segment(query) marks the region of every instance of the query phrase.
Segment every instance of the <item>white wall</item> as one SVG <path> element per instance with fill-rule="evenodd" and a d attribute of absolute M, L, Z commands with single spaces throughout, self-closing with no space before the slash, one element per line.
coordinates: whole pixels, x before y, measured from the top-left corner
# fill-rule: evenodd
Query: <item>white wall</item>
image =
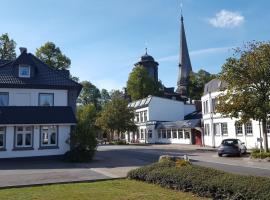
<path fill-rule="evenodd" d="M 204 113 L 204 109 L 203 112 L 203 121 L 204 125 L 209 124 L 210 131 L 210 135 L 208 136 L 204 134 L 204 144 L 207 146 L 218 147 L 221 143 L 222 140 L 228 138 L 235 138 L 239 139 L 243 142 L 244 142 L 248 149 L 260 147 L 260 143 L 258 143 L 256 139 L 260 137 L 260 133 L 259 122 L 254 120 L 250 120 L 252 121 L 253 134 L 251 135 L 246 135 L 245 133 L 244 124 L 243 127 L 243 135 L 236 135 L 235 126 L 235 122 L 239 120 L 239 119 L 234 118 L 230 118 L 222 116 L 220 113 L 213 113 L 211 107 L 211 100 L 212 98 L 216 98 L 221 92 L 212 92 L 214 93 L 209 93 L 203 96 L 202 95 L 201 101 L 202 99 L 202 105 L 207 99 L 208 101 L 209 113 Z M 216 123 L 223 123 L 226 122 L 227 124 L 228 131 L 228 135 L 226 136 L 222 135 L 216 136 L 218 135 L 214 135 L 214 131 L 213 124 Z M 268 139 L 270 142 L 270 136 L 269 134 Z"/>
<path fill-rule="evenodd" d="M 149 120 L 152 121 L 172 121 L 183 120 L 184 118 L 185 112 L 184 107 L 184 103 L 180 101 L 172 100 L 164 98 L 156 97 L 152 97 L 148 107 L 149 111 Z"/>
<path fill-rule="evenodd" d="M 33 125 L 34 127 L 34 141 L 33 146 L 34 150 L 21 150 L 15 151 L 13 150 L 14 146 L 14 126 L 6 126 L 6 151 L 0 151 L 0 158 L 9 158 L 22 157 L 43 156 L 57 155 L 61 155 L 68 151 L 70 148 L 69 144 L 66 143 L 66 142 L 70 135 L 70 125 L 59 125 L 58 128 L 58 147 L 60 148 L 54 149 L 43 149 L 41 150 L 39 149 L 40 145 L 40 126 L 38 125 Z"/>
<path fill-rule="evenodd" d="M 67 106 L 67 90 L 59 90 L 39 89 L 26 89 L 6 88 L 0 88 L 0 92 L 8 92 L 9 94 L 9 106 L 21 106 L 23 102 L 22 101 L 19 97 L 18 94 L 20 94 L 26 97 L 27 96 L 29 96 L 30 100 L 30 104 L 26 106 L 38 106 L 39 100 L 39 93 L 53 93 L 54 95 L 54 106 Z"/>

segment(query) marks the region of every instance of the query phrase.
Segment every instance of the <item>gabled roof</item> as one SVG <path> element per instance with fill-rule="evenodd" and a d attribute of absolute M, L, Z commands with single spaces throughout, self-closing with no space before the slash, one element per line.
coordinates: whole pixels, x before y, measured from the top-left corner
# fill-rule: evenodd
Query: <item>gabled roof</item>
<path fill-rule="evenodd" d="M 50 67 L 33 55 L 31 53 L 23 52 L 18 58 L 13 61 L 5 62 L 6 61 L 1 62 L 0 67 L 0 87 L 13 88 L 39 88 L 50 89 L 48 88 L 57 89 L 77 89 L 79 94 L 82 87 L 80 84 L 72 80 L 67 76 L 65 71 L 63 74 L 62 70 L 56 70 Z M 16 69 L 19 64 L 28 64 L 35 70 L 34 75 L 29 78 L 20 78 Z"/>
<path fill-rule="evenodd" d="M 71 107 L 67 106 L 42 106 L 44 107 L 38 106 L 6 106 L 4 107 L 0 107 L 0 124 L 74 124 L 76 123 L 76 119 Z"/>
<path fill-rule="evenodd" d="M 8 60 L 7 60 L 0 59 L 0 66 L 6 64 L 7 62 L 11 62 Z"/>
<path fill-rule="evenodd" d="M 219 79 L 212 79 L 212 80 L 205 84 L 204 91 L 204 95 L 210 92 L 214 92 L 222 90 L 226 88 L 228 84 L 225 82 Z"/>

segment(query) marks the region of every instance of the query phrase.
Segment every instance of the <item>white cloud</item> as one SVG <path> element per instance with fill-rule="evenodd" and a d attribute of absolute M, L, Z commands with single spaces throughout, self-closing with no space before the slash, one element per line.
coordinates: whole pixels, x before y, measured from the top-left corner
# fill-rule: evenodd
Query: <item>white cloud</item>
<path fill-rule="evenodd" d="M 243 24 L 245 20 L 244 16 L 237 12 L 233 12 L 225 10 L 221 10 L 220 12 L 216 13 L 215 17 L 208 19 L 208 22 L 213 26 L 219 28 L 232 28 L 237 27 Z"/>
<path fill-rule="evenodd" d="M 232 46 L 229 46 L 227 47 L 223 47 L 211 48 L 201 49 L 193 51 L 190 51 L 190 56 L 199 56 L 207 54 L 212 54 L 223 53 L 227 53 L 232 49 L 236 47 Z M 157 59 L 158 62 L 163 62 L 174 61 L 178 61 L 179 59 L 179 55 L 171 55 L 169 56 L 168 56 Z"/>

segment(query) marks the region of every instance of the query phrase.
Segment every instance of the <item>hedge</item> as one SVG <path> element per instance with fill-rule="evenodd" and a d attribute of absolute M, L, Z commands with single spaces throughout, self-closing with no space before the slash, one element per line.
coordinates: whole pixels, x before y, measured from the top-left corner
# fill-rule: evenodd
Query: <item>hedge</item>
<path fill-rule="evenodd" d="M 249 199 L 270 200 L 270 179 L 261 177 L 247 176 L 232 174 L 209 168 L 191 165 L 177 167 L 174 161 L 162 161 L 164 162 L 157 163 L 130 171 L 128 174 L 128 178 L 144 181 L 160 185 L 164 187 L 193 193 L 199 196 L 215 199 L 215 200 L 219 199 L 242 200 Z"/>

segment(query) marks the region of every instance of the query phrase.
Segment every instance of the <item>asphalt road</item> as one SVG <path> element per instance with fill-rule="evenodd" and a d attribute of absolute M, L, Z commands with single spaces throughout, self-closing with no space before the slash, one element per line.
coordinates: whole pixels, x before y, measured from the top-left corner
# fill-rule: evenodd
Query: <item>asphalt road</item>
<path fill-rule="evenodd" d="M 198 150 L 190 148 L 186 149 L 185 146 L 177 145 L 173 146 L 167 145 L 154 145 L 152 146 L 129 146 L 107 146 L 99 147 L 98 155 L 107 157 L 105 159 L 114 159 L 116 163 L 118 159 L 120 164 L 121 163 L 125 162 L 127 166 L 139 166 L 156 162 L 161 155 L 170 155 L 179 156 L 188 155 L 188 156 L 193 164 L 217 169 L 232 173 L 247 175 L 261 176 L 270 177 L 270 162 L 262 162 L 254 161 L 250 160 L 247 156 L 239 158 L 240 157 L 225 157 L 219 158 L 216 152 L 214 152 L 203 150 Z"/>

